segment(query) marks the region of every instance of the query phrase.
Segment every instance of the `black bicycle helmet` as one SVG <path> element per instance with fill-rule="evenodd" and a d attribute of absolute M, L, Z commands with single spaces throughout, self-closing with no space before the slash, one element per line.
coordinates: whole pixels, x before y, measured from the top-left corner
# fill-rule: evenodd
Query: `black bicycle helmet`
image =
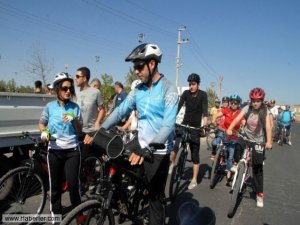
<path fill-rule="evenodd" d="M 130 62 L 141 61 L 147 61 L 151 59 L 153 59 L 157 61 L 159 63 L 161 62 L 162 54 L 161 50 L 160 49 L 157 45 L 153 44 L 145 43 L 138 46 L 126 57 L 125 61 L 127 62 L 132 61 Z"/>
<path fill-rule="evenodd" d="M 229 100 L 230 100 L 228 96 L 224 96 L 222 99 L 222 103 L 225 102 L 229 102 Z"/>
<path fill-rule="evenodd" d="M 201 79 L 200 81 L 200 76 L 198 75 L 199 74 L 193 73 L 189 75 L 187 81 L 189 82 L 193 82 L 200 83 Z"/>

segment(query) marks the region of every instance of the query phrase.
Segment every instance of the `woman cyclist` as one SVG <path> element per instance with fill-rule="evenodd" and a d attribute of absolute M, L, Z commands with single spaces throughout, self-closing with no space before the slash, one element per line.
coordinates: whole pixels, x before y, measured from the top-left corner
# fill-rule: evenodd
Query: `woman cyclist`
<path fill-rule="evenodd" d="M 229 186 L 230 184 L 231 173 L 235 148 L 237 137 L 236 135 L 225 135 L 224 133 L 230 125 L 233 120 L 238 116 L 241 111 L 239 106 L 242 101 L 242 100 L 239 95 L 235 94 L 234 94 L 230 96 L 230 107 L 226 108 L 222 108 L 213 118 L 212 123 L 215 123 L 216 119 L 224 116 L 224 120 L 219 129 L 219 132 L 223 132 L 222 137 L 223 142 L 227 145 L 227 149 L 228 155 L 226 168 L 227 172 L 227 181 L 226 185 Z M 240 119 L 233 128 L 234 131 L 236 131 L 240 128 L 241 122 L 242 119 Z"/>
<path fill-rule="evenodd" d="M 257 207 L 263 207 L 263 196 L 264 198 L 263 189 L 263 164 L 265 152 L 265 149 L 272 149 L 272 132 L 270 122 L 268 109 L 264 103 L 265 93 L 263 89 L 259 88 L 255 88 L 250 91 L 249 96 L 251 100 L 251 104 L 242 109 L 240 113 L 233 121 L 227 130 L 227 135 L 232 135 L 233 128 L 235 127 L 242 118 L 246 118 L 246 123 L 244 127 L 244 131 L 247 137 L 252 140 L 258 143 L 266 143 L 264 148 L 253 148 L 252 153 L 252 160 L 253 176 L 254 186 L 256 194 Z"/>
<path fill-rule="evenodd" d="M 79 188 L 80 153 L 79 144 L 77 138 L 82 129 L 82 119 L 80 110 L 78 105 L 70 100 L 75 95 L 73 78 L 72 80 L 67 73 L 58 73 L 55 78 L 53 85 L 57 96 L 56 100 L 48 103 L 42 113 L 39 122 L 39 128 L 41 132 L 41 139 L 45 141 L 49 141 L 47 159 L 49 171 L 50 195 L 50 209 L 52 214 L 62 214 L 61 196 L 62 194 L 61 188 L 64 176 L 65 176 L 68 186 L 72 207 L 75 207 L 81 203 Z M 55 140 L 50 140 L 50 135 L 55 138 Z"/>

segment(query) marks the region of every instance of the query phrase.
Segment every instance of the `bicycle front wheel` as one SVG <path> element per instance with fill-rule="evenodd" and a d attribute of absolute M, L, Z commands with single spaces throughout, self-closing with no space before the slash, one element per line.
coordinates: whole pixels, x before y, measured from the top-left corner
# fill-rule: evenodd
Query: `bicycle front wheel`
<path fill-rule="evenodd" d="M 242 186 L 244 182 L 244 176 L 246 167 L 244 162 L 239 162 L 237 169 L 236 179 L 234 183 L 233 184 L 231 199 L 229 202 L 228 217 L 231 218 L 233 217 L 237 208 L 238 204 L 239 201 L 242 195 Z"/>
<path fill-rule="evenodd" d="M 60 225 L 75 225 L 79 224 L 92 225 L 114 225 L 115 223 L 114 217 L 111 209 L 106 210 L 103 206 L 103 203 L 97 200 L 89 200 L 79 205 L 70 212 L 63 220 Z"/>
<path fill-rule="evenodd" d="M 187 151 L 185 148 L 181 147 L 179 151 L 177 164 L 173 168 L 172 174 L 171 175 L 169 191 L 169 197 L 172 201 L 173 200 L 177 197 L 179 190 L 180 184 L 184 171 L 186 161 L 188 152 Z"/>
<path fill-rule="evenodd" d="M 102 161 L 103 160 L 96 155 L 92 154 L 87 156 L 82 160 L 82 164 L 80 174 L 81 195 L 87 197 L 87 198 L 91 196 L 95 193 L 97 184 L 97 181 L 102 178 L 103 178 L 104 174 L 102 162 Z"/>
<path fill-rule="evenodd" d="M 31 214 L 36 215 L 41 214 L 44 208 L 46 200 L 46 189 L 43 180 L 39 174 L 34 171 L 29 167 L 19 167 L 10 171 L 1 178 L 0 183 L 0 196 L 2 196 L 0 199 L 0 214 L 12 214 L 10 215 L 19 214 Z M 6 193 L 2 195 L 1 193 Z M 10 184 L 13 183 L 13 185 Z"/>
<path fill-rule="evenodd" d="M 221 178 L 222 175 L 224 174 L 223 171 L 221 163 L 221 158 L 224 156 L 221 156 L 222 147 L 218 147 L 218 149 L 214 160 L 212 164 L 212 167 L 210 179 L 210 187 L 212 190 Z"/>
<path fill-rule="evenodd" d="M 209 133 L 211 134 L 207 135 L 206 139 L 207 149 L 208 150 L 212 150 L 212 142 L 215 137 L 215 133 Z"/>

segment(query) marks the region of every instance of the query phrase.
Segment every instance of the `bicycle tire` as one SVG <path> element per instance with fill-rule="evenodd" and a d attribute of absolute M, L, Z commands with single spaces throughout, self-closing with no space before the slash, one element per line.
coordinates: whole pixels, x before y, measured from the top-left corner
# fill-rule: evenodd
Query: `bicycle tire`
<path fill-rule="evenodd" d="M 215 137 L 215 133 L 211 133 L 207 135 L 206 138 L 207 149 L 208 151 L 212 150 L 212 142 Z"/>
<path fill-rule="evenodd" d="M 173 200 L 177 197 L 181 180 L 183 175 L 184 170 L 188 151 L 185 150 L 184 147 L 181 147 L 179 151 L 178 159 L 176 164 L 173 168 L 171 175 L 169 191 L 169 197 L 172 201 Z"/>
<path fill-rule="evenodd" d="M 81 195 L 84 196 L 89 197 L 95 193 L 97 184 L 99 179 L 104 177 L 104 170 L 102 164 L 102 160 L 98 155 L 94 154 L 89 154 L 82 160 L 82 164 L 80 172 L 80 177 Z"/>
<path fill-rule="evenodd" d="M 79 216 L 86 215 L 86 219 L 83 224 L 88 225 L 93 225 L 91 224 L 100 225 L 115 225 L 115 222 L 113 213 L 111 209 L 107 210 L 103 209 L 103 203 L 97 200 L 89 200 L 87 201 L 82 203 L 76 207 L 64 218 L 60 224 L 61 225 L 66 225 L 79 224 L 76 220 Z"/>
<path fill-rule="evenodd" d="M 0 156 L 0 180 L 11 168 L 12 170 L 12 163 L 8 157 L 4 155 Z M 11 179 L 7 181 L 5 187 L 2 187 L 1 191 L 0 192 L 0 199 L 4 199 L 6 197 L 13 185 L 13 180 Z"/>
<path fill-rule="evenodd" d="M 237 170 L 237 177 L 234 184 L 233 185 L 231 198 L 229 202 L 229 207 L 227 215 L 230 219 L 231 218 L 234 216 L 239 198 L 240 197 L 242 196 L 241 190 L 242 190 L 243 179 L 243 175 L 245 172 L 245 167 L 246 169 L 244 162 L 239 162 Z"/>
<path fill-rule="evenodd" d="M 29 167 L 25 166 L 16 168 L 10 171 L 1 178 L 0 183 L 0 193 L 3 189 L 8 192 L 4 198 L 0 199 L 0 210 L 1 214 L 33 214 L 37 216 L 42 213 L 45 205 L 46 199 L 46 189 L 44 181 L 41 177 L 40 174 L 33 170 Z M 13 186 L 9 190 L 5 188 L 6 182 L 10 181 L 13 180 Z M 38 207 L 32 207 L 37 206 Z"/>
<path fill-rule="evenodd" d="M 287 135 L 286 128 L 283 128 L 282 133 L 282 144 L 286 144 L 287 142 Z"/>
<path fill-rule="evenodd" d="M 218 147 L 218 149 L 214 160 L 212 164 L 212 167 L 210 179 L 210 189 L 213 189 L 216 185 L 220 179 L 221 174 L 220 173 L 221 167 L 220 162 L 221 158 L 220 154 L 222 150 L 222 147 Z"/>

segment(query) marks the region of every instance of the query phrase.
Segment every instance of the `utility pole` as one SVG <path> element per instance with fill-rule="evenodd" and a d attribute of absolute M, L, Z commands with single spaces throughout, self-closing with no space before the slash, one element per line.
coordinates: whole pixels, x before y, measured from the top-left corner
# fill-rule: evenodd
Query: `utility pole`
<path fill-rule="evenodd" d="M 139 35 L 138 33 L 138 41 L 139 43 L 143 43 L 144 41 L 145 34 L 144 33 L 140 33 Z"/>
<path fill-rule="evenodd" d="M 218 98 L 221 99 L 222 93 L 222 88 L 224 76 L 222 74 L 218 79 L 218 90 L 219 88 L 218 93 Z"/>
<path fill-rule="evenodd" d="M 181 32 L 186 30 L 186 26 L 182 26 L 184 27 L 178 29 L 178 34 L 177 49 L 176 66 L 176 85 L 177 89 L 179 86 L 179 91 L 181 94 L 181 87 L 179 85 L 179 69 L 182 65 L 180 63 L 180 48 L 181 44 L 187 43 L 190 40 L 186 39 L 181 39 Z"/>

